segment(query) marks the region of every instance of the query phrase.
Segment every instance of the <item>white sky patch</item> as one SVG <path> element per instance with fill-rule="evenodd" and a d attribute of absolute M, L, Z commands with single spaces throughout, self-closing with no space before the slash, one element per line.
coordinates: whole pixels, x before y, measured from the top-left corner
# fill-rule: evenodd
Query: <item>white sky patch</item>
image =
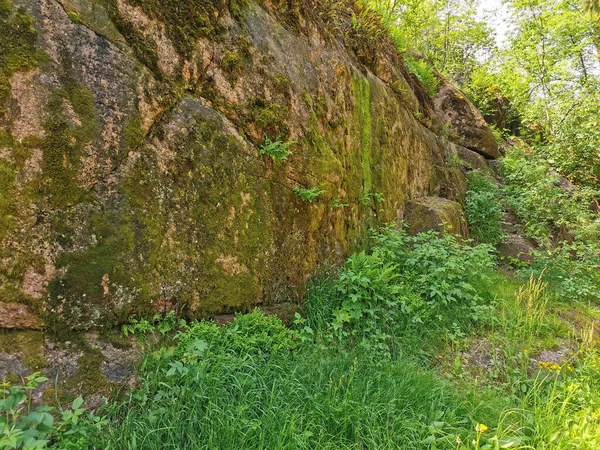
<path fill-rule="evenodd" d="M 504 47 L 511 31 L 510 14 L 508 7 L 504 5 L 502 0 L 480 0 L 478 10 L 478 15 L 481 19 L 485 19 L 496 32 L 496 41 L 499 47 Z"/>

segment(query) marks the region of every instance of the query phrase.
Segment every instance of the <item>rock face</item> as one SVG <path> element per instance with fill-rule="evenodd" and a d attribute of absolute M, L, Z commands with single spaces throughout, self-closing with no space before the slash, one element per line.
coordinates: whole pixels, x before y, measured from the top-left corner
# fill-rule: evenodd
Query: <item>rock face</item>
<path fill-rule="evenodd" d="M 495 159 L 501 156 L 497 142 L 491 130 L 480 113 L 472 103 L 468 102 L 462 92 L 443 78 L 440 82 L 438 92 L 433 100 L 435 110 L 438 120 L 448 125 L 449 138 L 461 146 L 474 151 L 489 159 Z"/>
<path fill-rule="evenodd" d="M 459 236 L 467 237 L 468 233 L 467 226 L 463 211 L 462 205 L 458 202 L 438 197 L 427 197 L 419 199 L 415 199 L 408 202 L 406 209 L 406 220 L 409 225 L 408 232 L 412 234 L 430 230 L 436 230 L 440 232 L 448 231 Z"/>
<path fill-rule="evenodd" d="M 337 11 L 327 2 L 296 2 L 297 8 L 287 9 L 274 2 L 221 1 L 166 3 L 135 0 L 0 0 L 1 64 L 0 85 L 0 310 L 14 311 L 3 318 L 2 327 L 84 330 L 118 324 L 130 315 L 175 310 L 192 318 L 299 300 L 311 275 L 339 263 L 361 246 L 368 227 L 400 220 L 410 199 L 433 197 L 459 206 L 465 189 L 462 175 L 446 163 L 449 145 L 432 132 L 446 120 L 460 135 L 459 143 L 490 158 L 499 156 L 491 133 L 469 103 L 445 83 L 435 101 L 440 117 L 435 117 L 431 100 L 387 42 L 361 35 L 351 26 L 349 10 Z M 292 142 L 290 157 L 280 162 L 258 152 L 265 138 Z M 324 192 L 311 203 L 296 188 L 316 188 Z"/>

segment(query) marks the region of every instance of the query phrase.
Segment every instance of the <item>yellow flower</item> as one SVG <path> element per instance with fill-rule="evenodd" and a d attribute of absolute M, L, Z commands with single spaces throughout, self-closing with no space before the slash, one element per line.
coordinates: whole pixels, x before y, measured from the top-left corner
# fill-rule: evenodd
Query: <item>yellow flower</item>
<path fill-rule="evenodd" d="M 481 433 L 487 432 L 488 428 L 485 424 L 479 423 L 478 422 L 475 428 L 476 432 Z"/>
<path fill-rule="evenodd" d="M 458 445 L 462 444 L 462 441 L 460 436 L 458 435 L 456 438 L 456 442 Z"/>

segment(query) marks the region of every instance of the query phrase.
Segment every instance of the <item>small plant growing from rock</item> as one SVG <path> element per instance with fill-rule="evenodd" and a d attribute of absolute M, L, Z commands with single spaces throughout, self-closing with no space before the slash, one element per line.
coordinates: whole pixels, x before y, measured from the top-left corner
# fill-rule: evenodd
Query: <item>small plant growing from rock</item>
<path fill-rule="evenodd" d="M 316 198 L 326 192 L 321 189 L 321 184 L 316 186 L 308 189 L 299 187 L 295 188 L 293 191 L 298 197 L 312 204 L 316 199 Z"/>
<path fill-rule="evenodd" d="M 241 64 L 241 59 L 237 53 L 232 51 L 226 51 L 221 60 L 221 67 L 228 72 L 232 72 L 236 70 Z"/>
<path fill-rule="evenodd" d="M 405 68 L 419 80 L 431 98 L 437 93 L 439 81 L 435 74 L 433 67 L 424 60 L 420 60 L 410 57 L 405 59 Z"/>
<path fill-rule="evenodd" d="M 346 203 L 344 203 L 338 199 L 334 199 L 332 202 L 332 208 L 336 209 L 341 208 L 347 207 L 350 205 Z"/>
<path fill-rule="evenodd" d="M 265 155 L 269 156 L 274 160 L 279 161 L 283 161 L 287 159 L 292 153 L 288 148 L 297 143 L 296 141 L 283 142 L 279 140 L 279 136 L 274 142 L 267 136 L 265 136 L 265 140 L 259 151 L 261 155 Z"/>
<path fill-rule="evenodd" d="M 366 206 L 370 204 L 372 199 L 376 204 L 378 203 L 382 203 L 385 199 L 383 193 L 379 192 L 371 192 L 367 190 L 359 198 L 359 202 L 364 206 Z"/>

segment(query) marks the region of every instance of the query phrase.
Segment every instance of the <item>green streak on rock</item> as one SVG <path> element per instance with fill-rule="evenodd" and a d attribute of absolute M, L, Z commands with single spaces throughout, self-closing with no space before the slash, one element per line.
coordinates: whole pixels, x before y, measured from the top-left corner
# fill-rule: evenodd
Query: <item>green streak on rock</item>
<path fill-rule="evenodd" d="M 352 85 L 355 104 L 354 111 L 355 122 L 359 132 L 362 159 L 363 177 L 363 189 L 365 193 L 370 193 L 372 183 L 371 166 L 371 158 L 373 142 L 372 137 L 371 97 L 371 92 L 368 79 L 361 77 L 357 77 L 353 79 Z"/>

